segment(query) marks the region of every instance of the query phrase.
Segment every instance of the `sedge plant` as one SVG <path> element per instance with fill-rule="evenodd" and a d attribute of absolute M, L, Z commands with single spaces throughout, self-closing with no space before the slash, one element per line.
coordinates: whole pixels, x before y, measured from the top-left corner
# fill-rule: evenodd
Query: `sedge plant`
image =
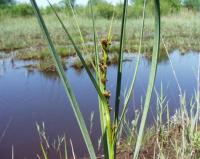
<path fill-rule="evenodd" d="M 53 11 L 64 31 L 67 37 L 71 42 L 78 56 L 90 79 L 98 94 L 99 102 L 100 125 L 101 125 L 102 140 L 104 152 L 104 159 L 112 159 L 116 158 L 116 152 L 120 126 L 123 119 L 125 112 L 120 115 L 121 97 L 121 89 L 123 74 L 122 70 L 123 64 L 123 56 L 125 41 L 126 24 L 127 18 L 128 0 L 124 0 L 123 5 L 123 10 L 121 28 L 120 44 L 118 58 L 118 65 L 117 78 L 115 106 L 113 111 L 109 103 L 110 95 L 111 95 L 106 85 L 107 79 L 107 70 L 109 47 L 111 43 L 111 39 L 110 32 L 107 39 L 101 41 L 101 50 L 103 53 L 102 57 L 100 57 L 99 50 L 98 37 L 96 32 L 95 21 L 95 16 L 93 12 L 93 1 L 91 0 L 89 2 L 91 11 L 92 19 L 94 45 L 95 61 L 95 77 L 87 65 L 84 58 L 84 54 L 78 47 L 72 36 L 56 11 L 50 3 L 50 5 Z M 49 48 L 51 52 L 52 59 L 53 59 L 59 76 L 62 82 L 67 96 L 69 100 L 77 121 L 84 140 L 90 157 L 92 159 L 96 159 L 97 155 L 93 145 L 87 128 L 78 102 L 69 83 L 68 78 L 65 74 L 60 58 L 55 48 L 47 27 L 35 0 L 30 0 L 32 5 L 39 24 L 43 34 L 48 43 Z M 141 145 L 147 115 L 150 105 L 151 97 L 153 89 L 156 73 L 157 63 L 159 51 L 160 39 L 160 7 L 159 0 L 154 0 L 155 20 L 155 24 L 154 47 L 152 55 L 152 63 L 149 81 L 145 103 L 141 122 L 136 144 L 134 148 L 134 159 L 138 158 L 139 152 Z M 133 78 L 133 81 L 128 92 L 124 106 L 126 108 L 131 95 L 134 84 L 135 79 L 137 75 L 137 70 L 139 63 L 139 55 L 138 60 Z M 144 13 L 143 15 L 143 24 L 141 34 L 143 37 L 144 23 Z M 139 52 L 141 52 L 141 47 L 142 41 L 140 41 L 140 47 Z M 146 4 L 146 0 L 144 2 L 144 11 Z M 113 112 L 114 114 L 114 119 L 111 118 Z M 48 154 L 43 157 L 48 158 Z M 127 111 L 125 108 L 123 112 Z"/>

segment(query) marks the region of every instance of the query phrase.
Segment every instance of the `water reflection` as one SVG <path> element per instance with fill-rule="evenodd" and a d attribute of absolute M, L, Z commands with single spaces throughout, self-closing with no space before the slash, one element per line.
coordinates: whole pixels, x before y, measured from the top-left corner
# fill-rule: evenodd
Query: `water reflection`
<path fill-rule="evenodd" d="M 36 128 L 35 123 L 45 121 L 46 127 L 50 141 L 60 135 L 66 134 L 67 138 L 71 138 L 74 145 L 75 152 L 79 157 L 87 154 L 86 147 L 79 145 L 84 145 L 84 143 L 78 126 L 68 100 L 63 89 L 63 87 L 58 77 L 55 73 L 44 73 L 33 70 L 27 70 L 26 66 L 34 63 L 34 61 L 16 61 L 0 59 L 0 70 L 1 74 L 0 79 L 0 134 L 3 131 L 11 116 L 13 119 L 1 144 L 0 145 L 0 158 L 5 159 L 11 159 L 11 146 L 14 145 L 16 158 L 36 158 L 36 154 L 40 152 L 39 141 Z M 96 92 L 85 71 L 83 70 L 78 72 L 70 67 L 66 72 L 66 73 L 72 86 L 86 121 L 88 128 L 90 127 L 90 115 L 93 110 L 95 112 L 93 129 L 91 134 L 94 144 L 97 150 L 98 143 L 97 141 L 100 134 L 100 129 L 98 119 L 98 101 Z M 189 53 L 182 56 L 178 51 L 174 51 L 170 56 L 176 72 L 181 87 L 187 94 L 187 98 L 189 98 L 193 95 L 196 88 L 196 76 L 198 68 L 198 54 L 194 53 Z M 161 83 L 162 83 L 164 92 L 168 99 L 171 115 L 179 106 L 179 93 L 167 56 L 161 56 L 159 59 L 158 73 L 157 74 L 155 87 L 159 92 Z M 127 115 L 130 120 L 133 118 L 134 110 L 141 108 L 141 101 L 144 101 L 150 68 L 150 59 L 143 56 L 141 59 L 139 70 L 132 98 L 129 104 L 129 110 Z M 132 75 L 134 71 L 137 55 L 126 55 L 126 59 L 130 59 L 124 61 L 122 88 L 123 88 L 122 97 L 125 95 L 130 84 Z M 111 106 L 114 105 L 117 70 L 116 65 L 111 65 L 108 70 L 108 89 L 111 90 Z M 154 92 L 148 123 L 148 125 L 152 123 L 153 119 L 152 115 L 155 115 L 155 107 L 156 97 Z"/>
<path fill-rule="evenodd" d="M 0 59 L 0 77 L 4 75 L 4 73 L 6 70 L 5 64 L 5 60 L 4 59 Z"/>

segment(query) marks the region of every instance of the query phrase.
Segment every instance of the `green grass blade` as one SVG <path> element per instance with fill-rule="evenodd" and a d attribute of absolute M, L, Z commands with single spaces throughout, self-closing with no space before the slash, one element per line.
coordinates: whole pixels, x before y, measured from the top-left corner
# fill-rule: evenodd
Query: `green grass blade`
<path fill-rule="evenodd" d="M 100 57 L 99 56 L 98 48 L 98 44 L 96 31 L 95 27 L 96 28 L 95 24 L 95 20 L 94 16 L 93 7 L 92 1 L 90 0 L 90 6 L 92 17 L 92 21 L 93 35 L 94 44 L 95 54 L 95 61 L 97 74 L 96 75 L 97 78 L 100 78 L 99 61 Z"/>
<path fill-rule="evenodd" d="M 115 121 L 116 126 L 118 122 L 119 112 L 120 96 L 121 90 L 122 74 L 122 69 L 123 53 L 123 49 L 125 33 L 126 26 L 127 10 L 128 0 L 124 0 L 123 13 L 122 20 L 121 33 L 120 42 L 120 46 L 118 62 L 118 66 L 117 81 L 116 91 L 115 108 L 115 113 L 114 115 Z"/>
<path fill-rule="evenodd" d="M 68 0 L 68 3 L 70 7 L 73 17 L 75 25 L 79 33 L 81 42 L 82 44 L 82 48 L 84 51 L 84 52 L 88 54 L 88 51 L 86 47 L 84 38 L 79 25 L 77 18 L 77 13 L 75 9 L 74 7 L 73 9 L 71 2 Z M 89 57 L 90 63 L 91 61 L 92 66 L 94 69 L 95 71 L 94 63 L 92 59 L 90 58 Z M 51 2 L 50 4 L 49 0 L 47 0 L 50 5 L 51 7 Z"/>
<path fill-rule="evenodd" d="M 112 28 L 114 20 L 115 15 L 114 12 L 113 13 L 110 25 L 107 37 L 108 41 L 112 41 L 112 35 L 111 37 L 112 29 Z"/>
<path fill-rule="evenodd" d="M 154 45 L 152 59 L 151 69 L 150 73 L 149 82 L 147 90 L 146 97 L 145 101 L 144 108 L 140 125 L 139 132 L 137 139 L 135 150 L 134 154 L 133 159 L 137 159 L 139 154 L 140 149 L 142 141 L 144 129 L 148 112 L 149 110 L 151 98 L 153 90 L 155 80 L 157 69 L 158 57 L 159 53 L 160 41 L 160 1 L 158 0 L 154 0 L 155 12 L 155 28 L 154 41 Z"/>
<path fill-rule="evenodd" d="M 125 115 L 127 110 L 129 101 L 131 97 L 131 95 L 133 91 L 134 86 L 137 75 L 140 62 L 140 58 L 142 46 L 142 42 L 144 33 L 145 15 L 146 5 L 147 0 L 144 0 L 143 14 L 142 21 L 142 25 L 140 37 L 139 47 L 137 60 L 136 63 L 136 67 L 134 72 L 133 79 L 132 79 L 130 87 L 127 94 L 125 98 L 125 100 L 121 116 L 119 122 L 116 134 L 118 134 L 119 128 L 121 127 L 122 123 L 124 120 Z"/>
<path fill-rule="evenodd" d="M 79 26 L 79 25 L 76 14 L 77 14 L 74 8 L 73 8 L 71 3 L 70 0 L 68 0 L 68 3 L 70 7 L 73 17 L 76 27 L 78 30 L 80 37 L 81 43 L 82 41 L 82 46 L 85 52 L 87 52 L 86 46 L 85 45 L 85 41 L 83 37 L 83 35 Z M 48 1 L 49 5 L 50 4 L 49 0 Z"/>
<path fill-rule="evenodd" d="M 100 87 L 101 89 L 100 73 L 99 64 L 100 64 L 99 60 L 100 58 L 98 50 L 98 44 L 96 32 L 95 19 L 94 17 L 93 6 L 92 0 L 90 0 L 90 6 L 92 18 L 93 35 L 94 46 L 95 52 L 95 59 L 96 73 L 96 77 L 98 84 Z M 102 133 L 104 132 L 104 127 L 103 112 L 102 103 L 100 97 L 98 97 L 99 105 L 100 121 Z"/>
<path fill-rule="evenodd" d="M 67 95 L 69 98 L 71 105 L 76 117 L 78 123 L 80 128 L 85 142 L 89 153 L 91 158 L 96 158 L 95 152 L 93 146 L 85 123 L 81 112 L 80 111 L 79 106 L 74 95 L 72 90 L 70 86 L 67 78 L 65 75 L 65 73 L 58 55 L 53 44 L 46 26 L 44 21 L 42 17 L 38 7 L 35 1 L 36 0 L 31 0 L 31 3 L 34 9 L 35 14 L 37 18 L 44 36 L 48 42 L 49 47 L 56 66 L 57 71 L 64 86 L 65 91 Z"/>

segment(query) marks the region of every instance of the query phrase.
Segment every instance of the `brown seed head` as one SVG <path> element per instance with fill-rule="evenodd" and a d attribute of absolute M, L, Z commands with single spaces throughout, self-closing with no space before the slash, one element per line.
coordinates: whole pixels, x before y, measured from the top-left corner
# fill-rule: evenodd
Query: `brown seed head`
<path fill-rule="evenodd" d="M 107 89 L 103 94 L 106 98 L 110 98 L 111 94 L 109 90 L 108 92 Z"/>
<path fill-rule="evenodd" d="M 110 44 L 111 46 L 111 42 L 107 39 L 105 39 L 101 41 L 101 44 L 104 49 L 106 49 Z"/>

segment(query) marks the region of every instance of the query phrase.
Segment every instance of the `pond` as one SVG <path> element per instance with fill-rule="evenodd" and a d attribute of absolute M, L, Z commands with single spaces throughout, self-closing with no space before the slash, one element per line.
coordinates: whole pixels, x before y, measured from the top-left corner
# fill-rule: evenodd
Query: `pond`
<path fill-rule="evenodd" d="M 33 61 L 26 62 L 22 61 L 13 61 L 8 58 L 4 59 L 0 59 L 0 139 L 0 159 L 11 159 L 11 147 L 14 146 L 15 158 L 19 159 L 25 158 L 30 159 L 36 158 L 36 154 L 41 152 L 39 144 L 39 138 L 36 127 L 36 123 L 44 122 L 50 142 L 57 138 L 58 135 L 66 135 L 70 153 L 71 149 L 69 143 L 70 138 L 73 142 L 75 153 L 79 158 L 88 155 L 78 126 L 72 110 L 61 83 L 57 75 L 44 73 L 34 70 L 28 71 L 24 66 L 35 62 Z M 97 149 L 100 132 L 98 113 L 98 104 L 97 94 L 85 71 L 78 71 L 69 67 L 66 72 L 81 108 L 80 107 L 88 127 L 90 127 L 90 121 L 91 113 L 94 112 L 93 126 L 91 133 L 92 139 L 96 149 Z M 192 97 L 197 89 L 197 82 L 199 55 L 194 52 L 189 52 L 183 55 L 177 50 L 170 54 L 170 58 L 177 76 L 180 86 L 186 93 L 188 99 Z M 156 80 L 155 88 L 159 93 L 162 84 L 164 95 L 166 95 L 170 110 L 171 115 L 179 108 L 179 91 L 169 60 L 165 57 L 159 58 L 158 70 Z M 141 108 L 142 102 L 144 102 L 151 62 L 148 58 L 141 57 L 141 61 L 135 87 L 129 106 L 127 117 L 130 121 L 134 116 L 134 110 Z M 129 86 L 134 71 L 137 55 L 133 54 L 131 55 L 127 54 L 123 69 L 122 100 Z M 117 65 L 111 65 L 108 69 L 108 89 L 111 90 L 111 105 L 114 105 L 117 69 Z M 153 117 L 156 113 L 155 109 L 156 95 L 154 93 L 147 123 L 150 126 L 153 122 Z"/>

